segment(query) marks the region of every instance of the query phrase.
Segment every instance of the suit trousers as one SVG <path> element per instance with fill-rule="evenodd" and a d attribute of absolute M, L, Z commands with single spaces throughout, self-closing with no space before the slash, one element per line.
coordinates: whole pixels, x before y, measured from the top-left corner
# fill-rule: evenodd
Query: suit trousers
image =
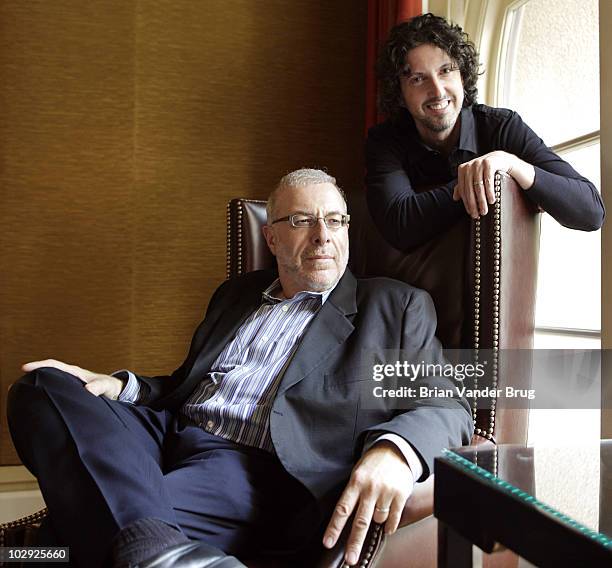
<path fill-rule="evenodd" d="M 18 453 L 24 464 L 37 478 L 49 512 L 51 527 L 59 542 L 70 547 L 71 560 L 82 566 L 103 566 L 117 532 L 137 519 L 148 517 L 159 519 L 181 530 L 188 538 L 203 541 L 239 557 L 262 553 L 282 554 L 296 551 L 322 531 L 315 501 L 305 488 L 285 471 L 276 456 L 263 450 L 238 444 L 210 434 L 186 418 L 164 410 L 157 411 L 145 406 L 137 406 L 92 395 L 76 377 L 53 368 L 42 368 L 21 378 L 10 390 L 8 409 L 9 426 Z"/>

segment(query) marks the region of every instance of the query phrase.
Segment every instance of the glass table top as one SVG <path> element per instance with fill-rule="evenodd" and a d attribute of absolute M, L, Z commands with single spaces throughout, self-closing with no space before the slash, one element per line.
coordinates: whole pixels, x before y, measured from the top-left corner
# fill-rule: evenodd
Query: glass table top
<path fill-rule="evenodd" d="M 473 446 L 443 451 L 444 457 L 461 468 L 473 474 L 502 491 L 513 495 L 518 499 L 593 539 L 602 545 L 612 549 L 612 440 L 605 440 L 587 445 L 561 447 L 528 447 L 516 445 L 497 445 Z"/>

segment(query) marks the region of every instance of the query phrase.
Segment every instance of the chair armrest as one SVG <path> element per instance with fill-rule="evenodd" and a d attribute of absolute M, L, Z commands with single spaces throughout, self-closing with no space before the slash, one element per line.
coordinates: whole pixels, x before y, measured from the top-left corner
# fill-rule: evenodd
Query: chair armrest
<path fill-rule="evenodd" d="M 42 521 L 47 517 L 48 509 L 45 508 L 30 515 L 6 523 L 0 524 L 0 547 L 9 546 L 32 546 L 36 541 L 36 535 Z"/>

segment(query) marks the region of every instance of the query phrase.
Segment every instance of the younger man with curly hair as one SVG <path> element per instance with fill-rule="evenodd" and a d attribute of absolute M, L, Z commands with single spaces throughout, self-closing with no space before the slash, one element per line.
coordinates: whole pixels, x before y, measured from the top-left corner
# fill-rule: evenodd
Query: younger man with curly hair
<path fill-rule="evenodd" d="M 380 85 L 379 107 L 390 118 L 370 130 L 366 144 L 367 186 L 368 205 L 374 221 L 385 238 L 398 249 L 410 251 L 447 229 L 467 213 L 474 219 L 486 214 L 494 199 L 494 175 L 499 169 L 511 175 L 530 199 L 564 226 L 581 230 L 596 230 L 603 224 L 604 206 L 594 185 L 553 152 L 522 120 L 516 112 L 477 104 L 478 55 L 474 46 L 460 27 L 432 14 L 425 14 L 395 26 L 381 52 L 377 66 Z"/>

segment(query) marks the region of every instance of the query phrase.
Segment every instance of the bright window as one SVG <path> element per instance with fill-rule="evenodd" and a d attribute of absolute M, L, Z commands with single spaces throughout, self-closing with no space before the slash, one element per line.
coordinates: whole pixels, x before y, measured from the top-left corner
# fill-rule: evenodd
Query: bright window
<path fill-rule="evenodd" d="M 529 0 L 511 3 L 506 15 L 502 45 L 501 71 L 497 86 L 497 105 L 515 109 L 540 137 L 579 172 L 600 188 L 599 99 L 599 27 L 598 0 Z M 588 233 L 563 228 L 547 214 L 542 214 L 536 316 L 535 348 L 600 349 L 601 311 L 600 277 L 601 267 L 600 231 Z M 558 410 L 553 409 L 530 409 L 528 442 L 543 445 L 583 443 L 586 439 L 599 440 L 600 414 L 597 409 Z"/>
<path fill-rule="evenodd" d="M 503 77 L 498 86 L 498 104 L 516 110 L 540 137 L 579 172 L 600 188 L 599 105 L 599 40 L 597 0 L 528 0 L 516 3 L 508 10 L 503 45 Z M 536 316 L 536 347 L 600 348 L 600 232 L 587 233 L 565 229 L 544 213 L 542 220 Z"/>

